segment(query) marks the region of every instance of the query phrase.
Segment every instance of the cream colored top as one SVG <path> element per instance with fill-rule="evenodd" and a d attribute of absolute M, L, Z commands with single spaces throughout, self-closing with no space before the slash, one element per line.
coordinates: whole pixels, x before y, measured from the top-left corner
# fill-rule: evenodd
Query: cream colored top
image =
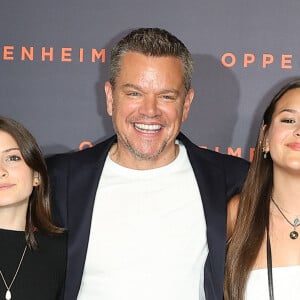
<path fill-rule="evenodd" d="M 275 300 L 279 300 L 300 299 L 300 266 L 290 266 L 288 267 L 277 267 L 273 268 L 273 276 L 274 298 Z M 258 269 L 250 272 L 249 278 L 246 287 L 245 296 L 245 300 L 269 300 L 268 280 L 267 269 Z"/>

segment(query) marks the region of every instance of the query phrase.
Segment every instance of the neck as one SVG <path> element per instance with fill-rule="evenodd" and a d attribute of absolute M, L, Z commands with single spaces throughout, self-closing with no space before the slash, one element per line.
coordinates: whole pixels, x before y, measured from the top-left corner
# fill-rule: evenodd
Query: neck
<path fill-rule="evenodd" d="M 179 152 L 179 146 L 175 144 L 173 149 L 169 149 L 168 154 L 164 153 L 164 151 L 154 158 L 145 159 L 137 157 L 132 153 L 118 144 L 114 144 L 111 149 L 109 154 L 111 159 L 116 163 L 127 168 L 138 170 L 147 170 L 162 167 L 170 163 L 175 160 Z"/>
<path fill-rule="evenodd" d="M 27 205 L 26 208 L 15 207 L 11 207 L 5 206 L 7 207 L 0 207 L 0 228 L 4 229 L 20 231 L 24 231 L 25 229 L 26 221 Z"/>
<path fill-rule="evenodd" d="M 273 198 L 278 205 L 286 211 L 292 213 L 296 214 L 300 213 L 300 193 L 299 182 L 300 178 L 298 177 L 285 175 L 283 176 L 277 176 L 274 174 Z"/>

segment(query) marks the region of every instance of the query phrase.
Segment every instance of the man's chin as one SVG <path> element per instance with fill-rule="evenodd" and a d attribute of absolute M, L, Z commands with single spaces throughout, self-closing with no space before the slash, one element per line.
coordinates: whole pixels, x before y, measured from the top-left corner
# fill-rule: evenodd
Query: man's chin
<path fill-rule="evenodd" d="M 157 152 L 153 153 L 151 152 L 147 152 L 133 151 L 132 153 L 137 160 L 151 161 L 155 161 L 158 158 L 162 151 Z"/>
<path fill-rule="evenodd" d="M 154 149 L 152 148 L 142 148 L 134 147 L 130 146 L 129 149 L 132 154 L 136 159 L 141 160 L 153 161 L 157 159 L 162 153 L 165 147 L 163 146 L 159 148 Z"/>

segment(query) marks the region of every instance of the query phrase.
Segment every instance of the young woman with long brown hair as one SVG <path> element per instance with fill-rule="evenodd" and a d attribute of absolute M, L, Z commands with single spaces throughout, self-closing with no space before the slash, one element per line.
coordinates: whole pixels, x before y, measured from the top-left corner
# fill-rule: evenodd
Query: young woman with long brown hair
<path fill-rule="evenodd" d="M 0 116 L 0 246 L 0 299 L 13 300 L 23 299 L 48 300 L 62 299 L 66 264 L 66 235 L 63 229 L 55 226 L 52 221 L 50 212 L 49 189 L 48 177 L 45 163 L 41 151 L 32 135 L 19 123 L 11 119 Z"/>
<path fill-rule="evenodd" d="M 232 199 L 228 208 L 228 248 L 225 275 L 225 299 L 235 300 L 246 299 L 264 300 L 269 299 L 283 300 L 300 298 L 300 286 L 299 282 L 300 272 L 300 212 L 300 79 L 288 83 L 275 95 L 264 114 L 263 122 L 257 142 L 254 157 L 241 195 Z"/>

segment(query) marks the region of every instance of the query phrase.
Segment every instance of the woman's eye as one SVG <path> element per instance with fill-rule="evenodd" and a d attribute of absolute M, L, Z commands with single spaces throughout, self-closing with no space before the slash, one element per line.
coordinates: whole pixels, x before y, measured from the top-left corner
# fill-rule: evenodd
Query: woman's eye
<path fill-rule="evenodd" d="M 11 155 L 9 156 L 8 156 L 6 160 L 9 162 L 15 162 L 21 160 L 21 157 L 20 157 L 16 155 Z"/>
<path fill-rule="evenodd" d="M 284 119 L 280 122 L 286 123 L 290 123 L 288 124 L 295 123 L 295 120 L 293 119 Z"/>

